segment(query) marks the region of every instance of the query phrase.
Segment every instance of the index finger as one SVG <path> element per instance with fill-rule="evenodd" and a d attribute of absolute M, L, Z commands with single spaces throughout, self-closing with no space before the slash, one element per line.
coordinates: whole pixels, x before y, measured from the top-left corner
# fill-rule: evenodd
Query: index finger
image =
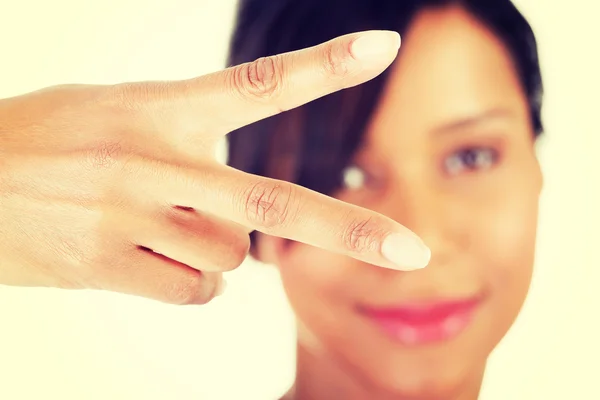
<path fill-rule="evenodd" d="M 126 85 L 127 94 L 122 95 L 130 102 L 140 102 L 138 108 L 160 116 L 162 122 L 169 122 L 168 134 L 181 125 L 190 131 L 224 134 L 241 127 L 284 111 L 294 108 L 331 93 L 363 83 L 381 74 L 395 60 L 400 44 L 400 35 L 390 31 L 368 31 L 343 36 L 313 47 L 283 54 L 266 57 L 218 72 L 189 80 L 163 83 L 150 82 Z"/>
<path fill-rule="evenodd" d="M 188 206 L 267 234 L 301 242 L 358 259 L 378 266 L 401 270 L 411 270 L 425 267 L 429 263 L 430 251 L 417 235 L 393 220 L 376 212 L 347 203 L 288 182 L 248 174 L 227 166 L 213 165 L 200 170 L 177 168 L 161 173 L 162 179 L 136 179 L 137 182 L 151 182 L 153 189 L 160 188 L 160 197 L 177 206 Z"/>

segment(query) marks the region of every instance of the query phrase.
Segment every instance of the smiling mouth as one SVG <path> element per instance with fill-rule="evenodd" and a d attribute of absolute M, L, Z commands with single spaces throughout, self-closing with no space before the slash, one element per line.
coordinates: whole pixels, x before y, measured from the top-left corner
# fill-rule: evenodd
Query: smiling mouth
<path fill-rule="evenodd" d="M 405 346 L 415 346 L 448 341 L 456 337 L 468 327 L 473 318 L 475 312 L 483 300 L 478 296 L 464 299 L 431 301 L 384 307 L 362 307 L 359 312 L 391 339 Z"/>

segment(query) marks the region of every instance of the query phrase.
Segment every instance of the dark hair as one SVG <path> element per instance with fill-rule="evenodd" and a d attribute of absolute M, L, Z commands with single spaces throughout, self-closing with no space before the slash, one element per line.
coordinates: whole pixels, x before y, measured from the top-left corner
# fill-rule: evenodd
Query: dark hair
<path fill-rule="evenodd" d="M 240 0 L 237 21 L 230 47 L 229 65 L 236 65 L 264 57 L 316 45 L 344 34 L 373 29 L 393 30 L 403 34 L 416 14 L 425 8 L 459 5 L 487 26 L 503 43 L 510 53 L 528 102 L 532 125 L 536 136 L 542 132 L 541 113 L 542 83 L 535 37 L 529 24 L 510 0 L 354 0 L 350 2 L 343 0 Z M 355 154 L 387 78 L 386 71 L 377 78 L 360 86 L 330 95 L 288 112 L 229 133 L 229 165 L 249 173 L 289 181 L 322 193 L 330 194 L 339 188 L 343 170 Z"/>

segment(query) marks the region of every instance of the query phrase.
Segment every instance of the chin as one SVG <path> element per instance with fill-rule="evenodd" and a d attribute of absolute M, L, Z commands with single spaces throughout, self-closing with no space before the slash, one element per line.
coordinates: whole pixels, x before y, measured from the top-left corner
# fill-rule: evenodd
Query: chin
<path fill-rule="evenodd" d="M 492 313 L 488 311 L 486 305 L 483 305 L 469 326 L 459 335 L 451 339 L 413 346 L 402 345 L 380 335 L 374 334 L 368 345 L 359 350 L 361 354 L 355 353 L 354 364 L 362 369 L 364 375 L 377 387 L 386 392 L 396 393 L 398 398 L 414 400 L 445 400 L 454 398 L 466 390 L 472 390 L 480 385 L 489 355 L 505 332 L 504 323 L 500 324 L 491 317 Z M 372 336 L 365 332 L 363 338 Z"/>
<path fill-rule="evenodd" d="M 451 363 L 446 360 L 439 360 L 431 359 L 426 362 L 421 361 L 411 362 L 402 356 L 403 360 L 390 360 L 386 362 L 381 362 L 376 369 L 370 372 L 372 382 L 385 392 L 397 394 L 399 398 L 406 399 L 446 400 L 453 397 L 453 394 L 460 390 L 470 378 L 471 369 L 466 366 L 464 361 Z"/>
<path fill-rule="evenodd" d="M 401 346 L 380 337 L 369 341 L 369 346 L 364 340 L 362 348 L 354 347 L 361 353 L 355 353 L 351 358 L 355 367 L 362 371 L 361 375 L 370 383 L 375 392 L 392 393 L 401 399 L 412 400 L 446 400 L 456 398 L 458 394 L 479 386 L 484 372 L 492 341 L 481 342 L 475 339 L 484 332 L 478 328 L 452 340 L 423 346 L 409 347 Z"/>

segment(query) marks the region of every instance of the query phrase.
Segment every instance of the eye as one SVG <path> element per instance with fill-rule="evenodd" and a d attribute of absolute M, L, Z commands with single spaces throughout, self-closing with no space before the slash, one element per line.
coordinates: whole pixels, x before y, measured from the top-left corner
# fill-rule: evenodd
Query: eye
<path fill-rule="evenodd" d="M 494 148 L 476 147 L 462 149 L 448 156 L 444 161 L 444 167 L 446 172 L 450 175 L 456 175 L 462 173 L 476 172 L 482 170 L 487 170 L 493 167 L 497 163 L 498 157 L 498 153 Z"/>

